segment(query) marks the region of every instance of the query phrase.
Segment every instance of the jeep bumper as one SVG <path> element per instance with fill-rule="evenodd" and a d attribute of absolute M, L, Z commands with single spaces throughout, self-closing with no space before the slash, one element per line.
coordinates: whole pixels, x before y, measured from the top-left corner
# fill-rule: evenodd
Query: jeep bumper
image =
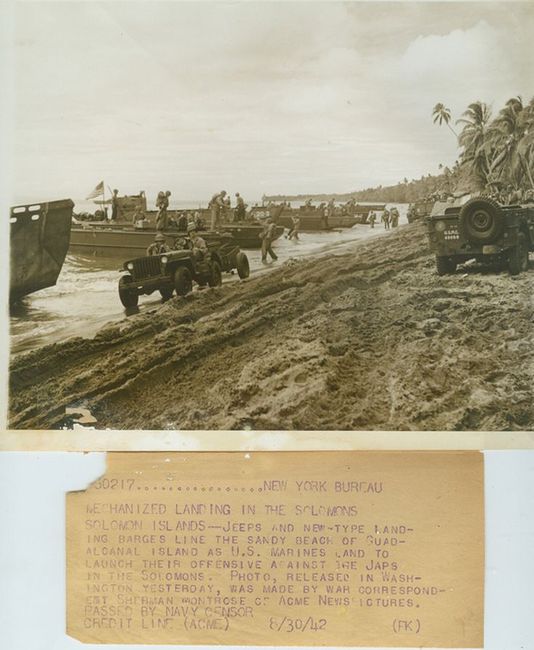
<path fill-rule="evenodd" d="M 500 246 L 499 245 L 495 245 L 489 244 L 491 245 L 483 245 L 482 248 L 482 254 L 485 255 L 493 255 L 500 254 L 502 253 L 504 249 Z"/>
<path fill-rule="evenodd" d="M 131 290 L 135 289 L 139 294 L 149 294 L 156 290 L 160 289 L 160 288 L 173 286 L 173 282 L 169 276 L 160 276 L 139 280 L 134 280 L 128 285 L 128 289 Z"/>

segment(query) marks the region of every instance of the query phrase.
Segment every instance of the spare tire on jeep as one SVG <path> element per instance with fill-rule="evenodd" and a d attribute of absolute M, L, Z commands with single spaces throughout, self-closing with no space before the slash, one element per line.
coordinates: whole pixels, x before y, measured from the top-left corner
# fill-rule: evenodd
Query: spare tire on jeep
<path fill-rule="evenodd" d="M 459 221 L 458 225 L 460 236 L 473 244 L 478 245 L 495 241 L 502 234 L 504 227 L 504 215 L 498 203 L 491 199 L 485 198 L 473 198 L 464 204 L 461 209 L 459 215 Z"/>

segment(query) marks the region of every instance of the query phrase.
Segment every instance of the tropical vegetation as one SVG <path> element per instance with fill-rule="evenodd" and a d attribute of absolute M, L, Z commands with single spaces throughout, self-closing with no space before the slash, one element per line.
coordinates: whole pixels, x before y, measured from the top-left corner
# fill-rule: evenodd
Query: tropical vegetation
<path fill-rule="evenodd" d="M 495 190 L 512 187 L 516 190 L 534 189 L 534 97 L 527 104 L 518 96 L 508 100 L 505 105 L 492 120 L 491 108 L 485 103 L 480 101 L 472 102 L 456 122 L 462 128 L 457 138 L 460 147 L 459 166 L 460 174 L 471 190 Z M 440 103 L 433 108 L 433 123 L 446 124 L 450 121 L 450 110 Z"/>

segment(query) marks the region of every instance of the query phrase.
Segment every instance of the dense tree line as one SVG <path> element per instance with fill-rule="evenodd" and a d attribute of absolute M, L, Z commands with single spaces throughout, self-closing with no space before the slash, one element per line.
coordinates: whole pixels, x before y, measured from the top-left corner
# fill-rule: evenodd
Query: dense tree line
<path fill-rule="evenodd" d="M 409 203 L 428 196 L 445 191 L 452 191 L 453 171 L 444 168 L 442 174 L 423 176 L 419 179 L 410 180 L 405 179 L 395 185 L 371 187 L 362 190 L 345 193 L 302 195 L 273 195 L 265 196 L 264 199 L 276 202 L 287 200 L 298 201 L 304 201 L 310 198 L 316 201 L 329 201 L 332 197 L 337 202 L 345 202 L 351 199 L 368 202 L 376 201 L 382 203 Z"/>
<path fill-rule="evenodd" d="M 485 102 L 478 101 L 471 103 L 456 124 L 462 127 L 457 137 L 460 149 L 459 164 L 461 172 L 471 191 L 493 191 L 505 188 L 512 188 L 516 190 L 534 190 L 534 97 L 526 105 L 520 96 L 509 99 L 493 119 L 491 109 Z M 434 121 L 449 126 L 450 112 L 443 104 L 437 104 L 433 110 Z"/>

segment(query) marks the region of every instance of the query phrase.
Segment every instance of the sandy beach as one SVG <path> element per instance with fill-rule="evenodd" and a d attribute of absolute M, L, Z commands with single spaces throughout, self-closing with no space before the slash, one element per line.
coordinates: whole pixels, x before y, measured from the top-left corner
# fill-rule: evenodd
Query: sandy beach
<path fill-rule="evenodd" d="M 534 424 L 532 345 L 533 341 L 533 275 L 527 272 L 513 279 L 505 272 L 466 266 L 453 276 L 437 277 L 422 223 L 415 223 L 387 236 L 348 244 L 342 251 L 312 259 L 289 260 L 268 274 L 179 298 L 102 328 L 92 340 L 78 337 L 36 349 L 13 359 L 10 375 L 10 427 L 45 429 L 69 426 L 66 407 L 87 407 L 97 420 L 95 428 L 138 429 L 240 429 L 531 430 Z"/>

